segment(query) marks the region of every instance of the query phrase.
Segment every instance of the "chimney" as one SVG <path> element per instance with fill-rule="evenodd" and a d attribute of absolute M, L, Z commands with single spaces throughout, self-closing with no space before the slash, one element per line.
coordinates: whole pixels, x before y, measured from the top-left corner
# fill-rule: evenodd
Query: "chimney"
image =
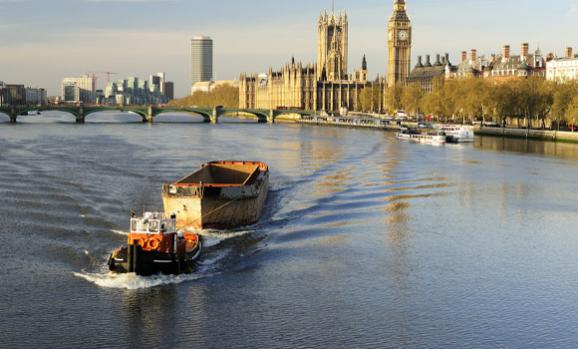
<path fill-rule="evenodd" d="M 476 49 L 472 49 L 470 52 L 470 60 L 472 61 L 476 61 L 477 59 L 477 51 Z"/>
<path fill-rule="evenodd" d="M 573 52 L 573 48 L 571 47 L 567 47 L 566 49 L 566 53 L 565 57 L 570 59 L 573 58 L 574 58 Z"/>
<path fill-rule="evenodd" d="M 427 55 L 426 56 L 426 65 L 424 66 L 431 67 L 431 63 L 430 56 L 429 54 Z"/>
<path fill-rule="evenodd" d="M 462 51 L 461 54 L 461 62 L 465 62 L 467 59 L 467 53 L 466 51 Z"/>
<path fill-rule="evenodd" d="M 440 66 L 441 65 L 440 58 L 440 54 L 437 54 L 436 56 L 436 60 L 435 64 L 436 66 Z"/>
<path fill-rule="evenodd" d="M 451 65 L 449 58 L 449 53 L 445 53 L 445 64 L 447 65 Z"/>
<path fill-rule="evenodd" d="M 521 55 L 523 58 L 528 56 L 529 54 L 529 44 L 527 43 L 523 43 L 521 46 Z"/>
<path fill-rule="evenodd" d="M 423 67 L 422 58 L 422 56 L 418 56 L 418 62 L 417 67 Z"/>
<path fill-rule="evenodd" d="M 510 57 L 510 46 L 508 45 L 504 45 L 502 48 L 502 57 L 504 60 L 508 60 Z"/>

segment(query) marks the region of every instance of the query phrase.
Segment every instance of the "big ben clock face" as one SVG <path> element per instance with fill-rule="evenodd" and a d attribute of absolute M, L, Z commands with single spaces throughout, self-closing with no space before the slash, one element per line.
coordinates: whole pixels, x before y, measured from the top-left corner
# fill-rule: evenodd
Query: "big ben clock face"
<path fill-rule="evenodd" d="M 398 33 L 398 39 L 402 41 L 408 40 L 409 36 L 409 34 L 408 32 L 404 30 L 400 30 Z"/>

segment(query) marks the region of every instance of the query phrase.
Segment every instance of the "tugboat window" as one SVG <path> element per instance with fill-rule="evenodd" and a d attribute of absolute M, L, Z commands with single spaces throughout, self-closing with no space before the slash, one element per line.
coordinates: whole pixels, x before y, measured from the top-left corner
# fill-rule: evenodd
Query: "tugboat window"
<path fill-rule="evenodd" d="M 159 221 L 157 220 L 152 220 L 150 221 L 149 230 L 151 232 L 158 232 L 159 230 Z"/>

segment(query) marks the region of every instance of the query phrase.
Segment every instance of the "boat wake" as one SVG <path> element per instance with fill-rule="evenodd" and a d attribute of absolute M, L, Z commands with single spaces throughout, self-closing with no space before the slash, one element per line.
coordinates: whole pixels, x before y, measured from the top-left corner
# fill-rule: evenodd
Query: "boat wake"
<path fill-rule="evenodd" d="M 228 232 L 208 230 L 204 230 L 197 232 L 203 239 L 203 246 L 206 248 L 217 246 L 226 241 L 232 239 L 240 237 L 251 234 L 251 231 L 244 231 Z"/>
<path fill-rule="evenodd" d="M 130 235 L 129 234 L 129 232 L 125 231 L 116 230 L 112 230 L 112 233 L 119 235 L 126 236 Z"/>
<path fill-rule="evenodd" d="M 211 277 L 218 275 L 222 272 L 220 268 L 222 261 L 226 260 L 231 251 L 228 248 L 217 253 L 211 253 L 209 257 L 196 261 L 197 268 L 195 272 L 191 274 L 171 275 L 158 275 L 143 277 L 132 273 L 121 274 L 110 272 L 74 272 L 73 275 L 103 288 L 119 289 L 134 290 L 145 289 L 163 286 L 181 284 L 187 282 L 195 281 Z"/>
<path fill-rule="evenodd" d="M 176 276 L 161 275 L 146 277 L 138 276 L 134 274 L 118 274 L 110 272 L 108 273 L 72 273 L 76 276 L 104 288 L 121 289 L 133 290 L 146 289 L 161 286 L 180 284 L 185 282 L 194 281 L 213 276 L 217 274 L 201 274 L 197 273 L 193 274 L 184 274 Z"/>

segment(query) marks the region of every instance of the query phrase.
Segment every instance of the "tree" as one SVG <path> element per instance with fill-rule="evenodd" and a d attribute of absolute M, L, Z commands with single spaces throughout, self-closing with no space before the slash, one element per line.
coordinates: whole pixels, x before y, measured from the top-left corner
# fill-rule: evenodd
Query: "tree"
<path fill-rule="evenodd" d="M 578 119 L 578 94 L 575 94 L 571 102 L 569 104 L 567 109 L 565 113 L 565 118 L 567 122 L 573 124 L 572 131 L 576 130 L 575 129 L 576 123 L 576 119 Z"/>
<path fill-rule="evenodd" d="M 560 130 L 560 126 L 561 120 L 565 118 L 569 107 L 573 99 L 578 93 L 576 86 L 576 84 L 562 83 L 558 83 L 553 86 L 554 90 L 553 94 L 552 115 L 557 120 L 556 125 L 557 129 Z"/>
<path fill-rule="evenodd" d="M 216 86 L 211 92 L 196 91 L 193 95 L 182 99 L 172 101 L 168 104 L 172 106 L 183 107 L 199 106 L 206 107 L 211 107 L 222 106 L 228 108 L 237 108 L 239 105 L 239 89 L 228 84 Z"/>
<path fill-rule="evenodd" d="M 402 103 L 401 98 L 403 94 L 403 86 L 397 85 L 392 87 L 388 87 L 385 92 L 385 107 L 390 113 L 394 113 L 398 111 L 398 110 L 402 108 Z"/>
<path fill-rule="evenodd" d="M 401 99 L 401 103 L 406 111 L 411 114 L 419 116 L 420 108 L 420 104 L 422 99 L 424 95 L 424 92 L 419 84 L 412 84 L 403 89 Z"/>

